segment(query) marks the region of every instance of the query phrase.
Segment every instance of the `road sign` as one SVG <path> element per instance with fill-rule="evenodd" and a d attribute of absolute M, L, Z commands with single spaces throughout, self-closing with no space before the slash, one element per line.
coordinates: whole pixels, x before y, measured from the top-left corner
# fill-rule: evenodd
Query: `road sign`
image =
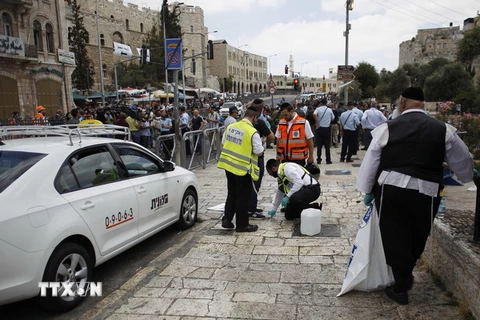
<path fill-rule="evenodd" d="M 132 51 L 130 46 L 123 44 L 115 42 L 113 42 L 114 46 L 114 55 L 117 56 L 132 57 L 133 55 Z"/>
<path fill-rule="evenodd" d="M 276 87 L 276 84 L 272 79 L 268 81 L 268 85 L 271 89 L 272 88 Z"/>
<path fill-rule="evenodd" d="M 354 75 L 355 67 L 351 65 L 338 65 L 337 74 L 337 80 L 342 81 L 349 81 L 354 79 L 355 77 Z"/>
<path fill-rule="evenodd" d="M 272 95 L 276 92 L 276 88 L 274 87 L 270 87 L 269 89 L 269 93 Z"/>
<path fill-rule="evenodd" d="M 172 38 L 168 39 L 165 39 L 166 52 L 166 56 L 165 60 L 167 64 L 167 69 L 170 70 L 181 70 L 182 68 L 182 39 L 178 38 Z"/>
<path fill-rule="evenodd" d="M 75 55 L 73 52 L 65 51 L 67 50 L 58 49 L 58 61 L 66 64 L 75 65 Z"/>

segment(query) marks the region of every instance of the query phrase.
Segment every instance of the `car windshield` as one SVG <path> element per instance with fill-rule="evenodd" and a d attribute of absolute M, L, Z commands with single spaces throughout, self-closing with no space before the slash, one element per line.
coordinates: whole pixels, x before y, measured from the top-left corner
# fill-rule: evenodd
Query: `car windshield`
<path fill-rule="evenodd" d="M 10 185 L 23 174 L 27 171 L 40 160 L 47 155 L 46 154 L 25 152 L 11 151 L 0 151 L 0 194 Z"/>

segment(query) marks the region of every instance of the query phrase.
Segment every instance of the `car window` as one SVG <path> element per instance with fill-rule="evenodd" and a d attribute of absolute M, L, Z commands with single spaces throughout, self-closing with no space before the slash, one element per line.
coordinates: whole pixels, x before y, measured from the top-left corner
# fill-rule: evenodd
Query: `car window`
<path fill-rule="evenodd" d="M 149 155 L 144 152 L 129 145 L 115 144 L 114 148 L 119 155 L 130 177 L 133 177 L 149 175 L 164 172 L 162 164 L 158 160 L 153 158 Z"/>
<path fill-rule="evenodd" d="M 39 161 L 46 156 L 46 154 L 25 152 L 11 151 L 0 151 L 0 193 L 2 192 L 15 181 Z"/>
<path fill-rule="evenodd" d="M 109 151 L 106 146 L 102 146 L 83 150 L 75 154 L 68 160 L 68 164 L 73 172 L 78 183 L 79 188 L 83 189 L 116 181 L 121 180 L 121 176 Z M 73 183 L 69 175 L 69 171 L 65 169 L 65 177 L 58 175 L 57 180 L 64 180 L 65 186 L 69 186 L 69 183 Z"/>
<path fill-rule="evenodd" d="M 69 164 L 68 163 L 64 163 L 64 164 L 57 175 L 54 184 L 57 191 L 62 194 L 78 190 L 79 186 L 74 174 Z"/>

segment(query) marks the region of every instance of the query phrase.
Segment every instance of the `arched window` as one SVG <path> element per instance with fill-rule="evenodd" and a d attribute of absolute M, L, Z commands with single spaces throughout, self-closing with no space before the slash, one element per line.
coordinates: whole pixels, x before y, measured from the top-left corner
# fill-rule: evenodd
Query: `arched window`
<path fill-rule="evenodd" d="M 42 37 L 41 33 L 42 33 L 41 25 L 39 21 L 35 20 L 33 24 L 34 43 L 37 49 L 37 51 L 43 51 L 43 44 Z"/>
<path fill-rule="evenodd" d="M 46 30 L 45 36 L 46 38 L 47 51 L 51 53 L 55 52 L 54 51 L 54 39 L 53 28 L 51 24 L 47 23 L 46 26 L 45 30 Z"/>
<path fill-rule="evenodd" d="M 107 72 L 107 65 L 105 64 L 102 65 L 103 72 L 103 76 L 105 79 Z"/>
<path fill-rule="evenodd" d="M 140 23 L 140 32 L 143 33 L 143 23 Z"/>
<path fill-rule="evenodd" d="M 190 27 L 191 33 L 195 32 L 194 31 L 194 28 L 192 24 Z"/>
<path fill-rule="evenodd" d="M 126 26 L 126 30 L 129 30 L 129 21 L 127 18 L 125 22 Z"/>
<path fill-rule="evenodd" d="M 2 16 L 3 30 L 3 34 L 6 36 L 13 36 L 12 25 L 12 20 L 9 14 L 7 13 L 3 13 Z"/>
<path fill-rule="evenodd" d="M 104 46 L 105 45 L 105 41 L 104 36 L 102 33 L 100 36 L 100 40 L 101 46 Z"/>
<path fill-rule="evenodd" d="M 123 36 L 120 32 L 116 31 L 115 33 L 114 31 L 113 37 L 113 41 L 115 42 L 124 44 Z"/>

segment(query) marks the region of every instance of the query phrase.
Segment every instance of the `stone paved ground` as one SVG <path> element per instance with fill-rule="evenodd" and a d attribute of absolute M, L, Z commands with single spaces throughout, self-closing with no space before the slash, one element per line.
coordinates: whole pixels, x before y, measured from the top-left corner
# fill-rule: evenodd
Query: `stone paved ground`
<path fill-rule="evenodd" d="M 351 292 L 340 298 L 335 297 L 341 287 L 348 257 L 355 237 L 360 219 L 366 211 L 360 193 L 355 190 L 355 181 L 358 168 L 346 163 L 339 163 L 339 148 L 332 149 L 333 165 L 321 165 L 322 173 L 321 179 L 322 193 L 319 201 L 324 203 L 322 224 L 339 225 L 339 237 L 304 237 L 292 236 L 294 224 L 285 220 L 279 212 L 274 218 L 253 222 L 259 224 L 259 231 L 254 233 L 238 233 L 222 229 L 219 220 L 222 213 L 206 209 L 224 202 L 226 197 L 226 179 L 224 173 L 213 164 L 195 171 L 201 185 L 199 215 L 204 221 L 195 227 L 196 235 L 192 246 L 185 247 L 184 254 L 176 255 L 169 264 L 162 263 L 162 256 L 153 261 L 148 269 L 150 276 L 126 286 L 126 291 L 132 291 L 111 307 L 108 320 L 139 319 L 191 320 L 196 319 L 284 319 L 288 320 L 331 319 L 460 319 L 454 301 L 433 284 L 431 277 L 420 270 L 415 271 L 415 285 L 410 294 L 410 305 L 401 307 L 387 298 L 383 292 L 366 293 Z M 264 179 L 259 198 L 259 206 L 268 210 L 276 187 L 276 181 L 268 176 Z M 325 169 L 351 170 L 351 175 L 325 175 Z M 273 150 L 267 150 L 266 160 L 274 156 Z M 359 158 L 363 157 L 364 152 L 360 151 Z"/>

